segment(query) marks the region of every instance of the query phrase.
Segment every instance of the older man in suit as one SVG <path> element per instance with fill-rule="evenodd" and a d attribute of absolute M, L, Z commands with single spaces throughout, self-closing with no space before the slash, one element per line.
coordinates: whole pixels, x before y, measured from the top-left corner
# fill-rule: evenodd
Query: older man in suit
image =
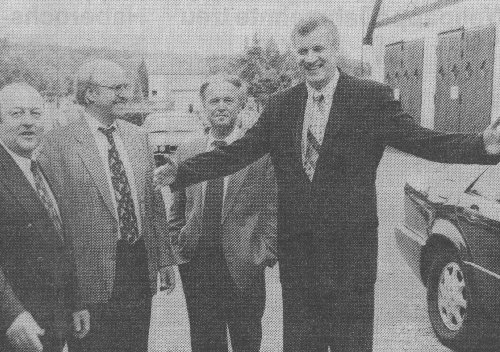
<path fill-rule="evenodd" d="M 43 113 L 43 99 L 35 89 L 25 83 L 16 83 L 4 87 L 0 92 L 0 350 L 5 352 L 12 351 L 32 352 L 37 351 L 60 352 L 63 348 L 71 330 L 71 312 L 77 328 L 76 334 L 82 338 L 89 330 L 89 316 L 87 311 L 77 311 L 78 304 L 75 289 L 74 263 L 71 253 L 71 247 L 64 234 L 57 201 L 36 159 L 35 151 L 42 139 L 46 120 Z"/>
<path fill-rule="evenodd" d="M 154 192 L 151 181 L 154 167 L 153 156 L 148 145 L 147 133 L 139 127 L 116 118 L 122 114 L 129 92 L 127 81 L 124 71 L 113 62 L 98 60 L 84 64 L 77 72 L 77 100 L 83 108 L 80 118 L 49 135 L 40 156 L 42 164 L 46 166 L 47 174 L 62 202 L 61 214 L 64 225 L 73 244 L 77 269 L 78 287 L 82 301 L 88 308 L 91 314 L 91 331 L 78 347 L 84 351 L 146 351 L 150 319 L 151 297 L 156 291 L 157 274 L 159 270 L 164 282 L 168 282 L 168 266 L 171 259 L 166 251 L 166 223 L 164 206 L 160 196 Z"/>
<path fill-rule="evenodd" d="M 377 167 L 387 145 L 430 160 L 455 163 L 495 163 L 499 161 L 500 144 L 499 119 L 479 135 L 455 134 L 447 135 L 423 128 L 413 123 L 412 118 L 403 112 L 399 101 L 395 101 L 390 88 L 382 84 L 353 77 L 338 70 L 339 36 L 335 24 L 326 16 L 318 15 L 303 19 L 295 26 L 292 37 L 299 65 L 307 80 L 272 97 L 255 126 L 241 138 L 231 144 L 186 160 L 177 165 L 173 160 L 157 171 L 157 184 L 171 184 L 172 189 L 178 190 L 191 184 L 233 173 L 269 153 L 274 164 L 278 185 L 278 254 L 283 295 L 284 331 L 284 351 L 340 351 L 372 351 L 374 307 L 374 290 L 377 268 L 377 219 L 375 182 Z"/>
<path fill-rule="evenodd" d="M 228 351 L 227 334 L 228 329 L 233 351 L 259 351 L 262 337 L 261 321 L 265 304 L 265 287 L 264 268 L 276 264 L 276 182 L 270 158 L 266 156 L 232 175 L 192 186 L 175 192 L 169 219 L 170 236 L 173 245 L 186 263 L 179 266 L 186 299 L 191 330 L 192 351 L 196 352 L 211 351 Z M 199 90 L 210 128 L 209 135 L 190 140 L 179 148 L 178 159 L 183 160 L 200 153 L 229 143 L 241 137 L 241 131 L 236 127 L 238 115 L 244 106 L 247 95 L 241 80 L 237 77 L 221 75 L 211 77 Z"/>

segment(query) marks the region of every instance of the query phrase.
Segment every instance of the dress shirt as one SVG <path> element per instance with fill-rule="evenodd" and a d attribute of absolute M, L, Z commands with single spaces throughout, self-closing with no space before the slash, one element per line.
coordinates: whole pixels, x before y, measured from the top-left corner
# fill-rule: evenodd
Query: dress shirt
<path fill-rule="evenodd" d="M 115 129 L 113 133 L 113 137 L 120 159 L 124 165 L 125 171 L 130 188 L 137 220 L 139 236 L 142 234 L 140 206 L 138 199 L 133 169 L 129 160 L 127 152 L 122 140 L 115 122 L 109 126 L 104 125 L 89 114 L 84 113 L 85 118 L 89 126 L 99 151 L 100 158 L 103 164 L 109 189 L 115 212 L 115 217 L 118 221 L 117 201 L 116 203 L 115 191 L 112 183 L 108 152 L 110 145 L 107 138 L 103 133 L 99 131 L 99 128 L 108 128 L 114 125 Z M 118 228 L 118 240 L 122 237 Z"/>
<path fill-rule="evenodd" d="M 213 142 L 216 141 L 223 141 L 227 143 L 228 144 L 230 144 L 241 137 L 242 133 L 242 132 L 239 128 L 235 128 L 230 135 L 228 135 L 225 139 L 221 140 L 219 139 L 215 139 L 212 133 L 210 132 L 209 132 L 206 151 L 210 151 L 214 149 Z M 224 176 L 224 188 L 223 201 L 224 201 L 227 190 L 229 179 L 230 176 L 226 176 L 225 178 Z M 207 182 L 206 181 L 202 183 L 202 193 L 203 197 L 202 198 L 204 203 L 205 195 L 205 191 Z"/>
<path fill-rule="evenodd" d="M 37 194 L 38 197 L 38 192 L 36 188 L 35 181 L 33 174 L 31 170 L 31 159 L 21 156 L 12 151 L 0 140 L 0 145 L 7 151 L 17 164 L 28 181 Z M 48 191 L 48 195 L 51 201 L 54 206 L 58 216 L 60 219 L 60 214 L 58 206 L 55 198 L 49 185 L 43 173 L 40 173 L 42 181 L 45 185 Z M 34 157 L 37 153 L 33 152 L 33 160 L 35 159 Z"/>
<path fill-rule="evenodd" d="M 320 121 L 316 120 L 315 123 L 319 124 L 321 133 L 315 136 L 320 144 L 322 144 L 325 130 L 328 120 L 333 98 L 340 75 L 338 70 L 336 70 L 334 75 L 330 82 L 321 90 L 319 91 L 312 87 L 307 82 L 306 85 L 308 94 L 303 125 L 302 136 L 302 157 L 304 158 L 306 151 L 307 132 L 308 128 L 312 123 L 312 119 L 320 119 Z M 317 104 L 313 100 L 313 96 L 318 95 L 323 94 L 324 99 L 322 103 L 324 108 L 324 112 L 322 115 L 318 110 Z"/>

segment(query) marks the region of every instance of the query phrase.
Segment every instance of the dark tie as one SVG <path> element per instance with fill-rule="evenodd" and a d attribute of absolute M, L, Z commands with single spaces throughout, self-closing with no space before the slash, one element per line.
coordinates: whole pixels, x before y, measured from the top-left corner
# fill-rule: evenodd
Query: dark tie
<path fill-rule="evenodd" d="M 205 192 L 205 198 L 203 216 L 203 223 L 208 242 L 209 241 L 216 241 L 221 231 L 223 199 L 224 189 L 224 177 L 207 181 Z M 217 147 L 227 145 L 227 143 L 223 141 L 213 141 L 211 146 Z M 211 244 L 215 246 L 215 243 Z"/>
<path fill-rule="evenodd" d="M 38 195 L 43 205 L 47 211 L 51 220 L 53 222 L 56 233 L 62 237 L 62 222 L 60 217 L 57 212 L 56 207 L 50 195 L 47 185 L 44 181 L 41 174 L 39 166 L 37 162 L 32 160 L 30 169 L 33 175 L 35 183 L 35 187 Z"/>
<path fill-rule="evenodd" d="M 139 237 L 139 233 L 136 214 L 130 186 L 127 177 L 123 163 L 120 158 L 114 139 L 113 134 L 116 127 L 112 126 L 106 129 L 101 127 L 98 129 L 107 137 L 110 147 L 108 150 L 108 161 L 111 173 L 111 179 L 116 200 L 121 238 L 128 241 L 130 243 L 134 243 Z"/>

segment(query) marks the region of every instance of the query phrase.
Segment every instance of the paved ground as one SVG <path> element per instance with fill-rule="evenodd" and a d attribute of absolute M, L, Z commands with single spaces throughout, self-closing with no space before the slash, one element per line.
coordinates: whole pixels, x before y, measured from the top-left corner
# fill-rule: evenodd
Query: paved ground
<path fill-rule="evenodd" d="M 402 217 L 402 199 L 404 180 L 407 176 L 428 169 L 431 164 L 389 149 L 385 154 L 378 171 L 377 188 L 380 225 L 379 232 L 379 269 L 376 290 L 376 302 L 374 352 L 399 352 L 403 351 L 422 352 L 441 352 L 450 351 L 439 343 L 435 337 L 427 317 L 425 295 L 425 289 L 413 275 L 398 252 L 393 236 L 393 228 Z M 170 296 L 159 295 L 155 297 L 154 303 L 150 344 L 150 351 L 159 352 L 175 351 L 179 352 L 190 351 L 188 334 L 189 330 L 180 280 L 178 280 L 179 285 Z M 277 267 L 266 272 L 267 292 L 267 299 L 265 316 L 263 320 L 264 335 L 261 352 L 281 352 L 282 335 L 281 331 L 282 317 L 281 292 Z"/>

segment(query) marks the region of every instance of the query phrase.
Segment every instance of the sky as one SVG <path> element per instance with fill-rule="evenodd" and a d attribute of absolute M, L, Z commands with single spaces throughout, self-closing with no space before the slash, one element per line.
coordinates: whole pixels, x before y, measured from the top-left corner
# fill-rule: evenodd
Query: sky
<path fill-rule="evenodd" d="M 254 32 L 264 38 L 274 37 L 280 48 L 285 49 L 290 45 L 289 36 L 294 23 L 306 13 L 321 12 L 330 16 L 339 25 L 343 51 L 354 57 L 361 52 L 361 39 L 370 17 L 374 0 L 255 0 L 251 1 L 245 0 L 2 0 L 2 11 L 0 15 L 0 38 L 5 37 L 13 41 L 48 43 L 73 46 L 102 46 L 120 49 L 144 50 L 152 52 L 163 51 L 178 54 L 233 54 L 239 52 L 244 48 L 245 38 L 251 38 Z M 388 3 L 402 4 L 409 0 L 389 0 Z M 414 0 L 410 2 L 426 2 Z"/>

